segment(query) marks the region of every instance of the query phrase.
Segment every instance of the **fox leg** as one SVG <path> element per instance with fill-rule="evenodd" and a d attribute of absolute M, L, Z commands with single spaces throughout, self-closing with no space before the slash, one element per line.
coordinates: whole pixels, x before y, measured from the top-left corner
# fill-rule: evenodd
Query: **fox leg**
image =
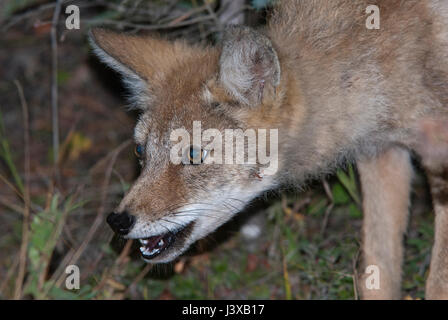
<path fill-rule="evenodd" d="M 441 174 L 443 175 L 433 175 L 429 173 L 429 180 L 431 187 L 431 191 L 433 199 L 435 214 L 435 241 L 433 247 L 429 275 L 426 284 L 426 299 L 448 299 L 448 165 Z"/>
<path fill-rule="evenodd" d="M 408 151 L 398 147 L 393 147 L 374 158 L 359 160 L 357 164 L 360 175 L 363 199 L 363 211 L 364 217 L 362 233 L 363 268 L 358 279 L 358 285 L 362 299 L 401 299 L 401 271 L 403 256 L 403 236 L 407 226 L 409 207 L 409 198 L 412 173 L 412 168 Z M 378 271 L 379 287 L 368 285 L 370 274 L 364 272 L 368 266 L 373 266 Z"/>
<path fill-rule="evenodd" d="M 435 239 L 432 251 L 430 270 L 426 285 L 426 299 L 448 299 L 448 119 L 438 118 L 440 119 L 427 119 L 420 122 L 417 135 L 417 145 L 416 150 L 422 158 L 422 163 L 428 176 L 428 180 L 430 185 L 435 214 Z"/>

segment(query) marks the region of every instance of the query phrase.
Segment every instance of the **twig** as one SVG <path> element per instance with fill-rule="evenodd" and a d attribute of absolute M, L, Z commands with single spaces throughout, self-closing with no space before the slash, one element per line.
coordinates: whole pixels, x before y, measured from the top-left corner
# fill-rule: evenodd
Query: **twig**
<path fill-rule="evenodd" d="M 288 271 L 286 258 L 285 249 L 282 243 L 280 244 L 281 250 L 282 262 L 283 278 L 284 282 L 285 296 L 286 300 L 292 300 L 291 285 Z"/>
<path fill-rule="evenodd" d="M 22 215 L 24 210 L 24 208 L 18 205 L 11 201 L 10 201 L 6 198 L 2 196 L 0 196 L 0 204 Z"/>
<path fill-rule="evenodd" d="M 21 194 L 19 190 L 12 185 L 7 179 L 0 174 L 0 180 L 4 182 L 18 197 L 24 201 L 25 201 L 24 195 Z M 7 203 L 9 202 L 4 199 L 0 198 L 0 202 L 6 206 L 9 207 L 15 211 L 20 207 L 17 206 L 12 206 Z M 36 211 L 40 211 L 41 209 L 41 207 L 40 206 L 30 202 L 30 208 Z M 20 212 L 21 214 L 23 210 L 23 209 L 21 207 Z"/>
<path fill-rule="evenodd" d="M 21 21 L 26 19 L 35 15 L 38 15 L 47 10 L 51 9 L 55 7 L 55 3 L 47 3 L 49 4 L 44 4 L 34 9 L 26 11 L 20 14 L 15 15 L 2 27 L 1 32 L 5 32 L 10 28 Z"/>
<path fill-rule="evenodd" d="M 328 206 L 327 206 L 323 220 L 321 228 L 321 235 L 324 235 L 328 222 L 329 216 L 334 207 L 334 199 L 328 183 L 325 178 L 322 181 L 324 188 L 325 192 L 327 196 L 330 201 L 330 205 Z"/>
<path fill-rule="evenodd" d="M 56 177 L 58 179 L 59 176 L 57 166 L 58 166 L 59 148 L 59 132 L 58 109 L 58 86 L 57 81 L 58 59 L 57 52 L 58 54 L 57 39 L 57 26 L 63 0 L 57 0 L 52 20 L 51 35 L 52 62 L 52 84 L 51 88 L 52 116 L 52 123 L 53 145 L 53 159 Z"/>
<path fill-rule="evenodd" d="M 99 227 L 103 222 L 103 217 L 106 204 L 107 194 L 108 187 L 112 172 L 116 159 L 120 152 L 130 144 L 131 140 L 126 140 L 113 151 L 110 162 L 105 174 L 105 178 L 102 186 L 101 201 L 99 209 L 98 207 L 97 215 L 88 232 L 83 241 L 79 247 L 75 252 L 71 258 L 69 264 L 75 264 L 79 258 L 85 250 L 88 244 L 92 239 L 94 235 Z M 58 280 L 56 286 L 62 282 L 62 275 Z"/>
<path fill-rule="evenodd" d="M 358 275 L 357 266 L 358 260 L 360 256 L 360 249 L 359 249 L 356 254 L 353 260 L 352 265 L 353 269 L 353 273 L 352 277 L 353 279 L 354 295 L 354 299 L 357 300 L 359 299 L 358 286 Z"/>
<path fill-rule="evenodd" d="M 0 180 L 4 182 L 8 187 L 22 199 L 24 199 L 24 197 L 21 193 L 15 186 L 4 177 L 0 174 Z"/>
<path fill-rule="evenodd" d="M 432 251 L 430 247 L 429 249 L 426 250 L 425 258 L 423 262 L 420 266 L 418 273 L 419 275 L 423 277 L 425 273 L 427 268 L 430 264 L 431 260 L 431 255 Z"/>
<path fill-rule="evenodd" d="M 53 273 L 51 277 L 48 282 L 50 283 L 54 283 L 56 282 L 53 282 L 57 280 L 57 276 L 55 276 L 65 272 L 64 271 L 69 264 L 68 263 L 68 262 L 70 258 L 73 254 L 75 250 L 72 248 L 70 248 L 69 251 L 64 257 L 59 264 L 57 268 Z"/>
<path fill-rule="evenodd" d="M 209 15 L 205 16 L 201 16 L 175 24 L 168 23 L 166 24 L 154 24 L 150 25 L 142 24 L 138 24 L 127 21 L 120 21 L 104 19 L 99 21 L 86 19 L 80 22 L 86 23 L 90 23 L 92 26 L 97 24 L 105 26 L 106 25 L 113 25 L 121 29 L 125 27 L 134 28 L 141 30 L 158 30 L 175 28 L 187 26 L 214 19 Z"/>
<path fill-rule="evenodd" d="M 92 289 L 92 292 L 97 292 L 103 289 L 104 287 L 113 277 L 116 272 L 121 270 L 121 269 L 122 264 L 126 261 L 126 256 L 127 258 L 129 254 L 132 246 L 133 240 L 129 238 L 126 243 L 120 254 L 115 261 L 114 266 L 104 272 L 100 281 L 97 286 Z M 112 286 L 112 292 L 109 294 L 113 295 L 114 291 L 114 289 Z"/>
<path fill-rule="evenodd" d="M 309 196 L 305 197 L 305 198 L 295 202 L 292 209 L 292 212 L 296 214 L 311 202 L 311 198 Z"/>
<path fill-rule="evenodd" d="M 131 9 L 125 13 L 127 14 L 125 15 L 132 16 L 134 13 L 135 15 L 136 10 L 140 4 L 141 2 L 141 0 L 135 0 L 133 4 Z"/>
<path fill-rule="evenodd" d="M 169 21 L 168 25 L 172 25 L 174 26 L 190 17 L 195 14 L 202 12 L 203 10 L 208 8 L 209 5 L 207 4 L 196 8 L 194 8 L 190 10 L 184 14 L 176 18 L 170 22 Z"/>
<path fill-rule="evenodd" d="M 210 16 L 212 16 L 214 20 L 218 30 L 221 32 L 223 29 L 223 24 L 221 20 L 218 17 L 216 13 L 210 5 L 208 2 L 206 5 L 206 8 Z"/>
<path fill-rule="evenodd" d="M 222 24 L 226 25 L 227 24 L 239 24 L 243 23 L 245 18 L 244 13 L 245 10 L 249 10 L 252 8 L 249 6 L 244 4 L 244 1 L 238 0 L 225 0 L 220 9 L 216 13 L 220 20 Z"/>
<path fill-rule="evenodd" d="M 132 290 L 136 287 L 136 286 L 146 275 L 153 267 L 155 265 L 151 264 L 147 264 L 144 268 L 136 277 L 124 292 L 124 296 L 125 296 Z"/>
<path fill-rule="evenodd" d="M 13 260 L 12 264 L 9 269 L 3 281 L 0 286 L 0 295 L 5 295 L 4 291 L 8 284 L 16 269 L 19 264 L 20 259 L 18 255 L 16 255 Z"/>
<path fill-rule="evenodd" d="M 115 264 L 117 266 L 119 266 L 124 263 L 126 258 L 129 254 L 132 246 L 133 241 L 132 239 L 128 239 L 118 258 L 116 259 Z"/>
<path fill-rule="evenodd" d="M 19 256 L 20 256 L 19 269 L 15 288 L 14 299 L 19 300 L 22 295 L 23 282 L 25 274 L 27 259 L 27 250 L 29 238 L 29 227 L 30 205 L 30 168 L 29 129 L 28 107 L 24 95 L 22 87 L 18 80 L 13 81 L 17 87 L 22 107 L 24 127 L 24 138 L 25 160 L 24 166 L 25 176 L 24 201 L 24 208 L 22 228 L 22 239 Z"/>

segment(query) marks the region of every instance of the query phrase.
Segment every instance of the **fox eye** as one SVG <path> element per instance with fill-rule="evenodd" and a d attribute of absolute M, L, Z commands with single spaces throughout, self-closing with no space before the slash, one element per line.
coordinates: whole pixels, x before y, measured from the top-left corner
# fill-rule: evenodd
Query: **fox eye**
<path fill-rule="evenodd" d="M 203 163 L 207 155 L 207 151 L 202 149 L 197 148 L 193 146 L 190 146 L 189 150 L 188 148 L 187 156 L 190 163 L 191 164 L 198 164 Z"/>
<path fill-rule="evenodd" d="M 141 159 L 143 157 L 143 153 L 144 149 L 142 145 L 136 145 L 134 149 L 134 152 L 137 157 L 137 158 Z"/>

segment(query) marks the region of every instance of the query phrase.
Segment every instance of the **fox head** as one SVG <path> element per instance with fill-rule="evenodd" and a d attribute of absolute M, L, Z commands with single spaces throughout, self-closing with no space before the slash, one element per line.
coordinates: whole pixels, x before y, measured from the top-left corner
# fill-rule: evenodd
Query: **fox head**
<path fill-rule="evenodd" d="M 220 45 L 212 47 L 191 46 L 181 41 L 172 42 L 160 38 L 124 35 L 101 29 L 93 29 L 90 34 L 90 41 L 95 53 L 101 61 L 121 74 L 124 82 L 130 92 L 130 103 L 141 111 L 134 133 L 135 149 L 141 165 L 141 173 L 115 210 L 107 219 L 113 230 L 127 238 L 139 239 L 142 245 L 140 249 L 144 260 L 156 263 L 171 261 L 185 251 L 194 242 L 212 232 L 239 212 L 253 199 L 277 184 L 277 174 L 264 174 L 265 165 L 261 164 L 258 158 L 251 162 L 237 163 L 236 159 L 239 152 L 253 148 L 259 150 L 248 137 L 247 129 L 253 129 L 257 138 L 262 130 L 278 129 L 282 120 L 291 116 L 279 112 L 284 96 L 281 81 L 280 63 L 277 53 L 268 37 L 249 28 L 235 26 L 226 30 Z M 209 129 L 224 133 L 228 129 L 237 129 L 234 138 L 228 139 L 223 136 L 222 140 L 235 148 L 233 154 L 226 150 L 221 163 L 207 161 L 218 156 L 219 148 L 212 149 L 209 136 L 197 141 L 193 139 L 181 139 L 172 133 L 181 130 L 193 137 L 196 124 L 200 124 L 199 132 L 204 133 Z M 265 130 L 265 142 L 273 141 L 272 137 Z M 243 139 L 244 144 L 237 146 L 238 137 Z M 173 161 L 173 154 L 178 157 L 179 162 Z"/>

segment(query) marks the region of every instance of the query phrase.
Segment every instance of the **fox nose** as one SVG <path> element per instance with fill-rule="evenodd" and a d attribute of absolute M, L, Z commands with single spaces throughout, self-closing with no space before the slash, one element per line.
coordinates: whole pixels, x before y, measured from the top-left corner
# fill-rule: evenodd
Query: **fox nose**
<path fill-rule="evenodd" d="M 106 220 L 107 222 L 115 233 L 122 235 L 124 235 L 128 234 L 135 222 L 135 218 L 134 216 L 129 214 L 125 211 L 121 213 L 115 213 L 113 212 L 109 214 Z"/>

